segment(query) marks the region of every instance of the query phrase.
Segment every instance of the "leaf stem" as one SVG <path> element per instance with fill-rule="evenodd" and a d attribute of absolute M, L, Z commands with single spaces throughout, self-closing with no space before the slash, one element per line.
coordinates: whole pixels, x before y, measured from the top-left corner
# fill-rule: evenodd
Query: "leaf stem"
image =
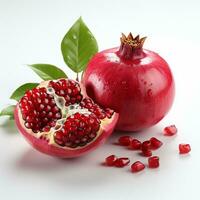
<path fill-rule="evenodd" d="M 78 71 L 76 75 L 78 75 L 76 77 L 76 81 L 79 82 L 79 76 Z"/>

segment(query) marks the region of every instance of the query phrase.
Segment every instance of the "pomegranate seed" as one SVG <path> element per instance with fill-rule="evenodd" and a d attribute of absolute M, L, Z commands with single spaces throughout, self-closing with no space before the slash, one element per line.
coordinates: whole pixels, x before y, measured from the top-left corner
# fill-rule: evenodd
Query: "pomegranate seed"
<path fill-rule="evenodd" d="M 60 109 L 55 105 L 57 104 L 52 104 L 52 96 L 48 94 L 47 93 L 46 88 L 34 88 L 34 89 L 27 91 L 20 101 L 19 104 L 22 114 L 22 116 L 25 122 L 25 126 L 30 129 L 34 130 L 34 132 L 41 132 L 45 126 L 49 124 L 50 122 L 56 118 L 57 115 L 57 119 L 61 119 L 61 114 Z M 52 112 L 53 108 L 57 109 L 55 113 L 54 112 L 55 116 Z"/>
<path fill-rule="evenodd" d="M 74 148 L 79 146 L 83 146 L 95 139 L 97 135 L 97 133 L 100 127 L 99 121 L 95 115 L 89 114 L 91 115 L 86 115 L 78 113 L 75 113 L 75 114 L 67 118 L 67 119 L 63 126 L 63 129 L 60 130 L 56 132 L 55 137 L 55 142 L 58 144 L 64 144 L 65 146 Z M 57 135 L 57 132 L 59 132 L 59 135 Z M 62 134 L 62 138 L 61 136 Z"/>
<path fill-rule="evenodd" d="M 159 157 L 157 156 L 153 156 L 148 159 L 148 164 L 149 168 L 158 168 L 159 166 Z"/>
<path fill-rule="evenodd" d="M 163 144 L 161 141 L 154 137 L 153 136 L 150 140 L 151 145 L 152 149 L 156 149 L 160 148 Z"/>
<path fill-rule="evenodd" d="M 143 151 L 144 150 L 145 151 L 150 149 L 151 147 L 151 142 L 148 140 L 143 142 L 141 147 Z"/>
<path fill-rule="evenodd" d="M 141 149 L 141 147 L 142 143 L 138 140 L 137 139 L 133 139 L 130 143 L 130 149 L 137 150 Z"/>
<path fill-rule="evenodd" d="M 179 153 L 182 154 L 186 154 L 190 152 L 191 150 L 191 148 L 189 144 L 179 144 Z"/>
<path fill-rule="evenodd" d="M 112 117 L 110 116 L 112 116 L 114 112 L 111 110 L 110 109 L 108 114 L 107 116 L 108 109 L 106 109 L 104 110 L 94 103 L 91 99 L 87 98 L 84 98 L 81 102 L 81 104 L 80 102 L 81 107 L 86 108 L 91 112 L 93 112 L 99 119 L 103 119 L 107 117 L 110 118 Z"/>
<path fill-rule="evenodd" d="M 133 139 L 129 136 L 121 136 L 118 140 L 119 144 L 123 146 L 129 146 L 132 140 Z"/>
<path fill-rule="evenodd" d="M 105 160 L 105 164 L 108 166 L 113 166 L 115 162 L 117 159 L 118 158 L 114 155 L 112 155 L 108 156 Z"/>
<path fill-rule="evenodd" d="M 175 125 L 171 125 L 166 127 L 165 126 L 163 133 L 164 131 L 164 135 L 167 136 L 172 136 L 176 134 L 177 133 L 177 129 Z"/>
<path fill-rule="evenodd" d="M 142 150 L 142 155 L 146 157 L 148 157 L 152 156 L 152 151 L 148 149 L 146 150 Z"/>
<path fill-rule="evenodd" d="M 123 167 L 129 164 L 130 163 L 130 159 L 126 157 L 121 157 L 123 158 L 119 158 L 116 160 L 114 165 L 117 167 Z"/>
<path fill-rule="evenodd" d="M 142 162 L 138 161 L 137 161 L 131 165 L 131 171 L 134 173 L 144 170 L 145 166 Z"/>

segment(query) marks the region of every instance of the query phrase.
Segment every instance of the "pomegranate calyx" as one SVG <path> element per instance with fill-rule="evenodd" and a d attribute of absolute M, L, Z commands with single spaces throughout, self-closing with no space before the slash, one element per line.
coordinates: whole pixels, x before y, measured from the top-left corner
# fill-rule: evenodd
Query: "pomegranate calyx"
<path fill-rule="evenodd" d="M 120 38 L 121 44 L 118 53 L 119 56 L 123 58 L 128 59 L 137 58 L 135 59 L 141 58 L 145 55 L 142 54 L 144 54 L 141 50 L 147 37 L 142 37 L 141 39 L 139 35 L 138 35 L 135 37 L 133 37 L 132 33 L 128 33 L 130 34 L 127 36 L 126 35 L 122 33 L 122 37 Z"/>

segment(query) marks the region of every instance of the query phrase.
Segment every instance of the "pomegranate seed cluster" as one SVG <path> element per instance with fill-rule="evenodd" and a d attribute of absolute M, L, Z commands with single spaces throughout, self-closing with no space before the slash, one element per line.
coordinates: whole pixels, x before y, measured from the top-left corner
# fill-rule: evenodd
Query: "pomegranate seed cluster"
<path fill-rule="evenodd" d="M 163 145 L 162 141 L 159 140 L 155 137 L 150 138 L 150 139 L 143 142 L 142 142 L 137 139 L 130 136 L 120 136 L 118 140 L 118 145 L 126 147 L 131 150 L 135 150 L 140 151 L 140 155 L 145 156 L 143 157 L 148 157 L 147 164 L 146 165 L 144 163 L 140 161 L 139 160 L 132 163 L 130 169 L 131 172 L 136 173 L 141 171 L 145 169 L 146 166 L 147 165 L 149 169 L 150 167 L 151 169 L 155 168 L 158 168 L 160 165 L 160 160 L 158 156 L 152 156 L 152 152 L 153 150 L 157 150 L 159 148 Z M 106 166 L 124 167 L 130 164 L 130 159 L 127 157 L 123 157 L 119 158 L 115 155 L 111 155 L 107 157 L 106 157 L 104 162 Z M 175 125 L 172 125 L 165 127 L 163 131 L 163 135 L 168 136 L 172 136 L 176 134 L 177 133 L 177 129 Z M 189 144 L 179 144 L 179 153 L 182 154 L 186 154 L 190 152 L 191 148 Z"/>
<path fill-rule="evenodd" d="M 48 131 L 52 127 L 55 125 L 55 121 L 61 118 L 61 114 L 60 109 L 56 106 L 55 101 L 52 95 L 47 94 L 46 89 L 44 88 L 37 88 L 27 91 L 20 101 L 19 106 L 21 110 L 22 116 L 22 117 L 25 122 L 24 124 L 26 128 L 31 129 L 32 129 L 33 132 L 38 133 L 36 132 Z"/>
<path fill-rule="evenodd" d="M 66 105 L 67 106 L 71 104 L 79 103 L 82 99 L 81 89 L 78 83 L 72 80 L 65 79 L 61 79 L 57 81 L 50 81 L 49 83 L 49 87 L 52 87 L 55 91 L 55 93 L 59 96 L 65 97 L 64 98 L 66 102 L 65 106 Z"/>
<path fill-rule="evenodd" d="M 81 101 L 80 105 L 84 108 L 87 108 L 90 112 L 94 113 L 99 119 L 103 119 L 107 117 L 107 118 L 111 118 L 114 112 L 114 111 L 108 108 L 107 108 L 104 110 L 101 108 L 96 104 L 92 101 L 93 100 L 89 98 L 85 98 Z"/>
<path fill-rule="evenodd" d="M 79 146 L 84 146 L 88 143 L 92 141 L 97 135 L 97 133 L 100 127 L 100 122 L 93 113 L 87 116 L 88 115 L 83 114 L 77 113 L 73 115 L 69 117 L 68 117 L 61 130 L 55 132 L 55 142 L 60 145 L 68 147 L 75 148 Z"/>

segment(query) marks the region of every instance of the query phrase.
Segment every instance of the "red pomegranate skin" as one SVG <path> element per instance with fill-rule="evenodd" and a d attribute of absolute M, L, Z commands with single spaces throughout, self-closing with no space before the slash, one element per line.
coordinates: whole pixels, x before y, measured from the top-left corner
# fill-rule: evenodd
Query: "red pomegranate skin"
<path fill-rule="evenodd" d="M 172 73 L 166 61 L 156 53 L 152 51 L 141 49 L 140 56 L 135 55 L 130 59 L 124 59 L 119 53 L 119 47 L 110 49 L 98 53 L 91 59 L 83 76 L 83 84 L 85 85 L 87 93 L 91 98 L 103 107 L 110 107 L 119 113 L 119 119 L 116 128 L 117 130 L 128 131 L 137 131 L 151 126 L 159 122 L 167 113 L 172 105 L 175 92 L 175 86 Z"/>

